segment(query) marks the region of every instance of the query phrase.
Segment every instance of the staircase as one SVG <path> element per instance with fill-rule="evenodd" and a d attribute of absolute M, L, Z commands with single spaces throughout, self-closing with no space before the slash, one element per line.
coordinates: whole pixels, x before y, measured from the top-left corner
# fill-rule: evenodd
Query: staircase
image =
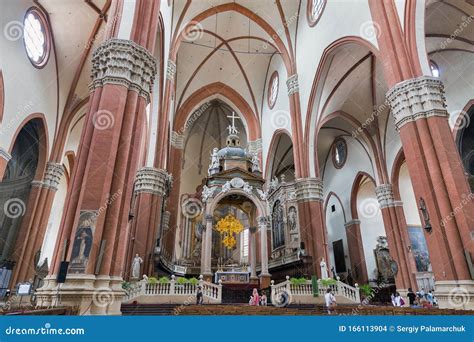
<path fill-rule="evenodd" d="M 220 304 L 202 305 L 172 305 L 140 304 L 136 305 L 128 304 L 122 304 L 122 311 L 123 315 L 235 315 L 270 316 L 293 315 L 328 315 L 327 308 L 323 305 L 313 305 L 309 304 L 297 305 L 290 305 L 287 307 L 261 306 L 237 305 L 224 305 Z M 335 315 L 474 315 L 474 311 L 465 310 L 443 309 L 434 308 L 428 309 L 417 309 L 406 307 L 380 306 L 346 305 L 338 305 L 336 311 Z"/>

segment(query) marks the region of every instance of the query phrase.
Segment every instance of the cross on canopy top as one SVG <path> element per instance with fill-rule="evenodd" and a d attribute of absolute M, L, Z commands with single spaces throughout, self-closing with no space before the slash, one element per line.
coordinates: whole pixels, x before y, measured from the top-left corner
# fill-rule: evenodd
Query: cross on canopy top
<path fill-rule="evenodd" d="M 239 116 L 236 116 L 234 111 L 233 113 L 232 111 L 232 115 L 226 117 L 232 119 L 232 124 L 227 127 L 229 134 L 237 134 L 239 133 L 235 126 L 235 119 L 240 119 Z"/>

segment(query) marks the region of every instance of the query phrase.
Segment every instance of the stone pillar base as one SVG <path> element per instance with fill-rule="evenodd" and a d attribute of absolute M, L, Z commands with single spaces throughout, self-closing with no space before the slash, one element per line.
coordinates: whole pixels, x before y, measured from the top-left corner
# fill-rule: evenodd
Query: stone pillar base
<path fill-rule="evenodd" d="M 255 276 L 251 276 L 249 282 L 252 285 L 258 285 L 259 283 L 259 278 Z"/>
<path fill-rule="evenodd" d="M 271 279 L 271 275 L 269 274 L 261 274 L 259 275 L 260 281 L 260 287 L 261 289 L 268 288 L 270 285 Z"/>
<path fill-rule="evenodd" d="M 78 307 L 78 315 L 121 315 L 121 307 L 122 299 L 126 292 L 121 288 L 122 277 L 97 276 L 85 274 L 67 276 L 65 284 L 57 284 L 56 280 L 56 276 L 49 276 L 44 279 L 44 286 L 36 290 L 38 307 L 59 307 L 63 306 Z"/>
<path fill-rule="evenodd" d="M 439 308 L 444 308 L 464 310 L 474 310 L 474 280 L 456 280 L 451 281 L 435 281 L 435 295 L 438 301 Z"/>

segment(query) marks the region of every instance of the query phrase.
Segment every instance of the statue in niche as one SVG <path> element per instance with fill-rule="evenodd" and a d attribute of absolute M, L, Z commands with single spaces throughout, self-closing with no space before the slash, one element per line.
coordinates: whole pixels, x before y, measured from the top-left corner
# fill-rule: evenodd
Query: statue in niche
<path fill-rule="evenodd" d="M 259 162 L 258 154 L 256 152 L 252 157 L 252 172 L 258 172 L 260 171 Z"/>
<path fill-rule="evenodd" d="M 246 182 L 245 181 L 243 188 L 244 192 L 245 192 L 250 195 L 252 194 L 253 187 L 248 184 L 250 183 Z"/>
<path fill-rule="evenodd" d="M 289 209 L 288 214 L 288 224 L 290 231 L 292 231 L 296 230 L 297 222 L 297 215 L 296 208 L 293 206 L 292 205 Z"/>

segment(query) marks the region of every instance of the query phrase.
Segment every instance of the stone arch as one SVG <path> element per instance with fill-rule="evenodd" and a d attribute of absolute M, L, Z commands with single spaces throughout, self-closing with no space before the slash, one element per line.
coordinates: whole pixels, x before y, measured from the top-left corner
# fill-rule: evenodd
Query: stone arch
<path fill-rule="evenodd" d="M 270 179 L 272 175 L 273 171 L 273 164 L 275 156 L 276 150 L 278 147 L 277 143 L 279 142 L 282 135 L 286 135 L 293 145 L 293 141 L 290 133 L 285 129 L 281 128 L 274 131 L 272 139 L 270 143 L 267 155 L 267 158 L 265 166 L 265 177 L 266 179 Z"/>

